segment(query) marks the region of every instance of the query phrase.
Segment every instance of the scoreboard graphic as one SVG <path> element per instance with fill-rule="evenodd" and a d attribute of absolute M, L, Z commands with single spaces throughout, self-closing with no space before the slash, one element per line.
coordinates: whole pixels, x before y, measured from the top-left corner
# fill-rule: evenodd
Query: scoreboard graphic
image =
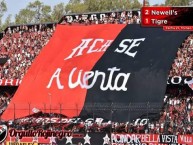
<path fill-rule="evenodd" d="M 164 27 L 162 28 L 166 31 L 193 31 L 193 7 L 143 7 L 141 10 L 142 18 L 141 25 L 144 27 Z"/>

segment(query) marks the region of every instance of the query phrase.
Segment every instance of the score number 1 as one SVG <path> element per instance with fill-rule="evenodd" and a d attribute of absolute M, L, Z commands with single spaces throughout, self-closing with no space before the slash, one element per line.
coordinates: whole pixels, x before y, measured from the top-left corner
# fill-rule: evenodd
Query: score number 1
<path fill-rule="evenodd" d="M 146 25 L 150 24 L 150 22 L 149 18 L 145 17 L 144 20 L 144 24 L 148 24 Z M 144 9 L 144 15 L 148 16 L 150 13 L 149 9 Z"/>

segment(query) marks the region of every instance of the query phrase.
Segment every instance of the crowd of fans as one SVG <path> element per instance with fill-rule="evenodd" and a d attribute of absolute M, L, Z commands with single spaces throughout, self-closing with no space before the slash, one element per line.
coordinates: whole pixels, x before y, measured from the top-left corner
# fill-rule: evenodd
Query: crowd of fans
<path fill-rule="evenodd" d="M 163 109 L 160 113 L 160 117 L 157 121 L 152 121 L 150 119 L 143 123 L 139 121 L 125 122 L 119 123 L 121 122 L 115 122 L 99 120 L 93 120 L 86 121 L 78 120 L 74 119 L 66 123 L 55 123 L 47 121 L 46 122 L 42 119 L 42 121 L 36 119 L 37 117 L 42 118 L 51 118 L 54 117 L 58 118 L 63 117 L 57 114 L 40 114 L 35 116 L 31 116 L 26 119 L 22 121 L 19 119 L 14 122 L 9 123 L 10 127 L 18 129 L 39 129 L 43 128 L 44 129 L 63 130 L 71 132 L 97 132 L 120 133 L 134 133 L 163 134 L 172 134 L 176 135 L 181 134 L 193 134 L 193 96 L 183 97 L 173 97 L 166 95 L 164 99 L 164 104 Z"/>
<path fill-rule="evenodd" d="M 193 34 L 190 34 L 187 38 L 182 44 L 181 48 L 178 48 L 177 56 L 176 57 L 173 64 L 172 63 L 172 68 L 171 68 L 169 76 L 171 77 L 174 76 L 183 76 L 185 77 L 189 76 L 193 77 Z"/>
<path fill-rule="evenodd" d="M 100 16 L 96 15 L 84 15 L 68 16 L 64 16 L 62 19 L 61 24 L 82 24 L 86 25 L 97 24 L 139 24 L 141 23 L 140 12 L 141 11 L 136 11 L 136 13 L 134 13 L 131 11 L 125 12 L 127 11 L 124 11 L 120 13 L 118 12 L 114 12 L 110 13 L 100 14 Z"/>
<path fill-rule="evenodd" d="M 171 134 L 192 134 L 193 132 L 193 96 L 179 97 L 175 97 L 171 98 L 166 96 L 164 102 L 165 103 L 164 110 L 160 119 L 160 123 L 161 122 L 165 123 L 165 127 L 168 129 L 166 131 Z"/>
<path fill-rule="evenodd" d="M 185 96 L 173 96 L 169 94 L 165 96 L 163 109 L 160 114 L 160 119 L 155 122 L 147 122 L 147 124 L 136 124 L 133 122 L 121 123 L 115 122 L 99 123 L 93 123 L 89 124 L 84 122 L 80 122 L 75 124 L 60 124 L 57 126 L 55 125 L 45 124 L 42 121 L 40 125 L 35 124 L 33 129 L 38 129 L 38 127 L 51 127 L 59 129 L 70 130 L 78 132 L 107 131 L 112 132 L 123 133 L 154 133 L 161 134 L 159 133 L 182 134 L 193 134 L 193 95 Z M 7 58 L 7 62 L 0 65 L 0 79 L 22 79 L 24 75 L 33 61 L 35 57 L 39 54 L 41 50 L 48 42 L 52 35 L 55 30 L 55 23 L 51 26 L 43 25 L 30 25 L 16 26 L 8 29 L 4 32 L 3 37 L 0 41 L 0 58 Z M 169 74 L 169 77 L 176 76 L 189 76 L 193 77 L 193 34 L 190 34 L 178 50 L 177 55 L 175 59 Z M 140 17 L 129 12 L 124 12 L 119 15 L 115 13 L 98 18 L 96 16 L 90 17 L 78 17 L 75 19 L 72 17 L 64 17 L 61 24 L 82 24 L 86 25 L 95 24 L 127 24 L 140 23 Z M 0 93 L 0 109 L 1 107 L 0 114 L 5 108 L 5 106 L 9 104 L 10 98 L 4 96 Z M 12 127 L 18 128 L 22 125 L 18 122 L 14 122 Z M 29 124 L 25 127 L 30 127 Z"/>
<path fill-rule="evenodd" d="M 39 53 L 43 47 L 47 44 L 53 33 L 55 29 L 55 25 L 51 28 L 44 26 L 46 25 L 41 25 L 27 26 L 23 25 L 25 26 L 19 26 L 12 29 L 9 28 L 4 34 L 3 38 L 0 41 L 0 50 L 1 56 L 7 57 L 8 59 L 6 63 L 2 65 L 0 65 L 0 78 L 3 79 L 22 79 L 24 75 L 28 69 L 31 65 L 34 59 Z"/>
<path fill-rule="evenodd" d="M 4 112 L 7 107 L 7 106 L 10 102 L 17 89 L 17 87 L 9 87 L 4 86 L 0 87 L 0 118 L 3 112 Z"/>
<path fill-rule="evenodd" d="M 156 121 L 151 118 L 147 116 L 144 118 L 148 118 L 148 120 L 141 122 L 136 120 L 129 122 L 113 122 L 105 120 L 96 120 L 98 119 L 84 121 L 80 120 L 73 119 L 66 123 L 55 122 L 49 121 L 51 117 L 52 118 L 65 118 L 64 115 L 50 113 L 46 113 L 39 112 L 35 114 L 21 120 L 20 119 L 9 122 L 10 127 L 18 129 L 39 129 L 41 128 L 46 129 L 63 130 L 75 132 L 103 132 L 126 133 L 145 133 L 160 134 L 164 133 L 173 134 L 193 134 L 193 94 L 191 90 L 187 91 L 187 88 L 182 87 L 180 88 L 173 87 L 168 89 L 165 97 L 163 101 L 164 104 L 160 113 L 160 117 Z M 5 92 L 0 94 L 0 102 L 1 114 L 6 107 L 9 103 L 12 96 L 14 96 L 10 94 L 14 94 L 14 90 L 9 93 Z M 37 118 L 48 118 L 41 120 Z M 130 112 L 128 108 L 128 113 Z M 67 122 L 66 120 L 62 122 Z M 136 110 L 131 109 L 134 111 Z"/>
<path fill-rule="evenodd" d="M 3 94 L 0 94 L 0 116 L 5 109 L 9 103 L 10 100 L 6 97 L 8 96 L 4 96 Z"/>
<path fill-rule="evenodd" d="M 173 87 L 168 89 L 163 101 L 163 106 L 161 110 L 159 115 L 156 115 L 156 120 L 154 115 L 152 116 L 147 114 L 144 118 L 140 118 L 136 120 L 125 122 L 115 122 L 108 120 L 104 120 L 100 118 L 96 119 L 97 118 L 85 118 L 82 121 L 80 118 L 66 119 L 66 116 L 60 114 L 48 113 L 44 113 L 40 111 L 25 118 L 20 119 L 16 119 L 6 123 L 11 126 L 10 127 L 18 129 L 39 129 L 43 128 L 44 129 L 63 130 L 73 132 L 105 132 L 112 133 L 110 132 L 117 133 L 137 133 L 160 134 L 172 134 L 176 135 L 181 134 L 193 134 L 193 95 L 192 91 L 187 91 L 187 89 L 182 87 L 178 88 Z M 128 114 L 130 109 L 135 110 L 131 108 L 128 108 Z M 51 118 L 55 118 L 52 121 Z M 122 106 L 126 109 L 127 107 Z M 111 108 L 106 108 L 107 110 Z"/>

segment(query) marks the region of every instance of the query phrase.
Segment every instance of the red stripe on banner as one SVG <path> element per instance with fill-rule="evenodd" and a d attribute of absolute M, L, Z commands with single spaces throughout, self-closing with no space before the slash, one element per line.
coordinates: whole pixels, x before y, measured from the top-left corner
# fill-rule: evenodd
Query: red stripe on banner
<path fill-rule="evenodd" d="M 26 74 L 13 99 L 4 113 L 2 119 L 6 120 L 23 117 L 28 115 L 33 112 L 31 110 L 35 108 L 44 112 L 62 113 L 69 117 L 75 116 L 79 114 L 83 107 L 87 91 L 84 84 L 86 84 L 88 79 L 92 74 L 86 73 L 84 72 L 91 70 L 95 64 L 101 57 L 105 51 L 119 33 L 126 25 L 120 25 L 108 24 L 106 25 L 76 26 L 70 26 L 58 25 L 56 30 L 53 36 L 47 45 L 42 50 Z M 77 78 L 80 78 L 80 82 L 76 84 Z M 61 106 L 63 110 L 60 109 Z"/>

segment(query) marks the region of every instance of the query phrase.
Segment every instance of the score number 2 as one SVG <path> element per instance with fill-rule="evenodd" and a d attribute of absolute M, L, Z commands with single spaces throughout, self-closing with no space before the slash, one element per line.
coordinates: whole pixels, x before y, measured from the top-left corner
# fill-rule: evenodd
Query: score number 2
<path fill-rule="evenodd" d="M 145 15 L 149 15 L 149 10 L 147 8 L 145 11 Z"/>

